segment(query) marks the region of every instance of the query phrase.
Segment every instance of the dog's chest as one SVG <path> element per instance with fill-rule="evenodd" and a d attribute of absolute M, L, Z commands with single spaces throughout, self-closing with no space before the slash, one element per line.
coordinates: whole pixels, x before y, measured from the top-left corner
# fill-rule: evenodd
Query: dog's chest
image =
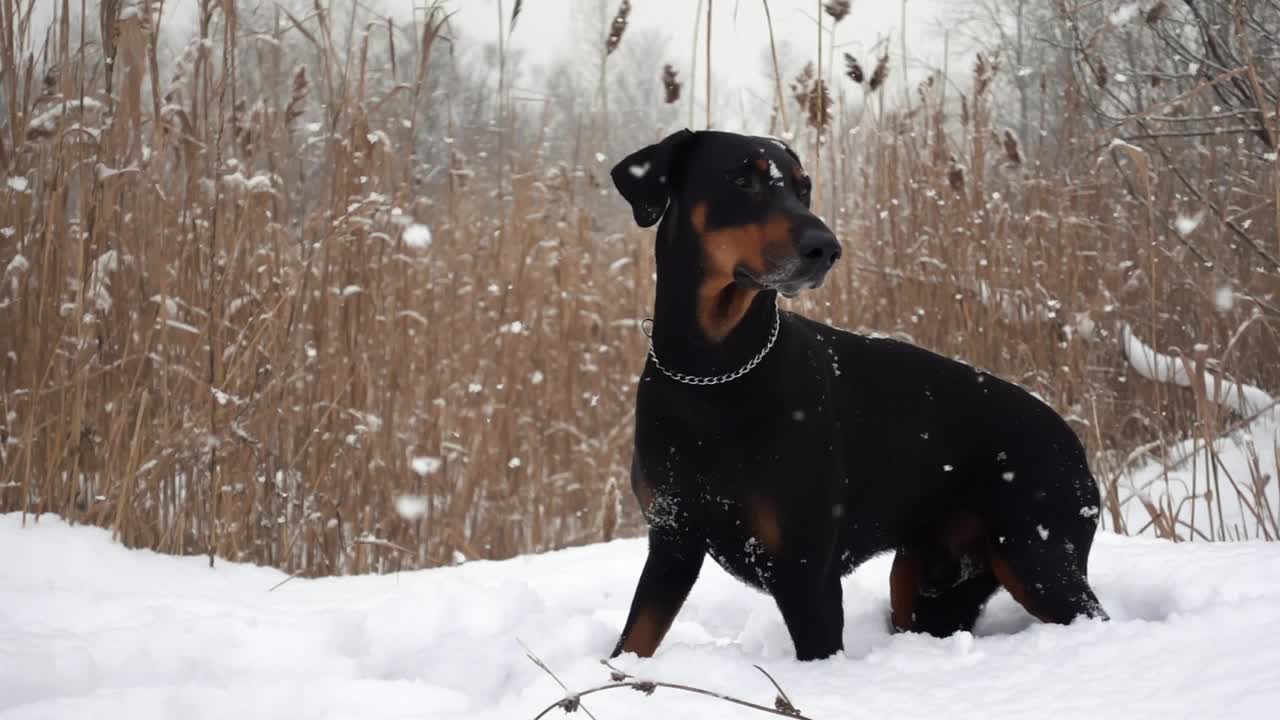
<path fill-rule="evenodd" d="M 792 540 L 795 513 L 799 509 L 779 496 L 779 489 L 791 479 L 781 456 L 752 457 L 750 462 L 726 461 L 707 464 L 683 457 L 679 449 L 673 446 L 656 462 L 638 463 L 632 480 L 649 524 L 657 528 L 700 540 L 708 553 L 727 571 L 750 585 L 767 589 L 776 564 Z"/>
<path fill-rule="evenodd" d="M 787 537 L 781 509 L 775 499 L 759 492 L 737 493 L 720 493 L 710 492 L 703 500 L 700 516 L 707 553 L 725 570 L 747 583 L 760 588 L 767 588 Z"/>

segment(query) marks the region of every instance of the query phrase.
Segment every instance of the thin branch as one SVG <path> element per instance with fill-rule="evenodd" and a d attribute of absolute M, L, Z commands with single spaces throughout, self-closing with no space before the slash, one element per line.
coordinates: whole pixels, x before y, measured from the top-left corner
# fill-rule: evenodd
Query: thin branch
<path fill-rule="evenodd" d="M 610 664 L 606 659 L 600 663 L 610 669 L 612 682 L 575 693 L 569 693 L 563 698 L 549 705 L 536 715 L 532 720 L 539 720 L 558 707 L 568 713 L 582 709 L 581 698 L 596 693 L 621 688 L 628 688 L 651 695 L 658 687 L 711 697 L 776 716 L 812 720 L 798 711 L 773 678 L 759 666 L 754 666 L 765 674 L 779 692 L 775 707 L 764 706 L 719 693 L 681 684 L 640 680 Z M 528 658 L 552 677 L 568 693 L 567 687 L 521 642 Z"/>
<path fill-rule="evenodd" d="M 570 712 L 580 709 L 595 720 L 595 716 L 585 707 L 581 705 L 579 698 L 581 694 L 570 694 L 563 699 L 545 710 L 538 716 L 539 718 L 552 708 L 565 704 L 566 712 Z M 541 659 L 534 654 L 522 640 L 516 640 L 524 650 L 527 658 L 546 673 L 564 690 L 569 693 L 567 686 L 559 679 Z M 567 701 L 573 698 L 573 710 L 568 709 Z"/>
<path fill-rule="evenodd" d="M 580 702 L 582 697 L 600 692 L 622 688 L 628 688 L 650 695 L 658 688 L 663 688 L 701 695 L 714 698 L 776 716 L 795 718 L 802 720 L 815 720 L 797 712 L 789 712 L 753 703 L 730 696 L 690 686 L 656 681 L 633 681 L 613 682 L 571 694 L 543 709 L 533 720 L 539 720 L 555 709 L 560 708 L 572 713 L 581 707 Z"/>

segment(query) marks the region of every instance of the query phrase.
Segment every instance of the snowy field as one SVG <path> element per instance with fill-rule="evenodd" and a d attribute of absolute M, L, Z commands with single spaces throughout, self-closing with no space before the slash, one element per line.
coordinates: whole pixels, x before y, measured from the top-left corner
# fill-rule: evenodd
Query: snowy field
<path fill-rule="evenodd" d="M 19 515 L 3 515 L 0 526 L 0 718 L 218 718 L 407 718 L 442 719 L 531 718 L 564 693 L 525 658 L 518 639 L 535 652 L 574 690 L 609 680 L 597 659 L 607 654 L 623 621 L 644 553 L 644 541 L 628 540 L 529 557 L 396 575 L 288 581 L 276 570 L 220 562 L 212 571 L 204 558 L 179 558 L 123 549 L 101 529 L 68 526 L 54 516 L 22 529 Z M 620 657 L 617 665 L 643 678 L 688 684 L 771 705 L 775 693 L 752 664 L 769 669 L 804 715 L 814 718 L 1126 718 L 1274 718 L 1280 703 L 1280 543 L 1180 544 L 1103 535 L 1094 552 L 1093 582 L 1114 621 L 1048 627 L 1034 622 L 1002 592 L 994 598 L 975 633 L 943 639 L 887 632 L 887 557 L 871 562 L 845 581 L 846 655 L 822 662 L 798 664 L 779 614 L 767 597 L 741 586 L 710 562 L 657 658 Z M 660 689 L 650 698 L 625 688 L 587 697 L 583 703 L 599 720 L 767 717 L 720 701 Z"/>

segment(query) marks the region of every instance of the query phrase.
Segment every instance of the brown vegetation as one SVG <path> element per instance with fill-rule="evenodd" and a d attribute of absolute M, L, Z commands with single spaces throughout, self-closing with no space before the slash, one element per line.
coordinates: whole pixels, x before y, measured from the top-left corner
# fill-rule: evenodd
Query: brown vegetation
<path fill-rule="evenodd" d="M 637 322 L 648 314 L 653 290 L 650 234 L 630 228 L 589 142 L 598 126 L 583 107 L 462 104 L 462 95 L 442 85 L 446 14 L 433 8 L 409 28 L 387 21 L 351 29 L 345 42 L 324 11 L 249 30 L 208 1 L 197 36 L 177 62 L 160 66 L 149 5 L 127 3 L 105 27 L 111 43 L 81 45 L 73 18 L 60 18 L 45 55 L 22 45 L 19 16 L 0 27 L 4 128 L 0 135 L 0 471 L 0 511 L 50 512 L 111 528 L 129 545 L 263 563 L 306 574 L 384 571 L 522 553 L 634 534 L 641 526 L 628 486 L 632 394 L 646 344 Z M 1089 446 L 1098 476 L 1109 490 L 1130 464 L 1178 437 L 1214 438 L 1235 422 L 1197 390 L 1151 384 L 1132 373 L 1115 340 L 1122 320 L 1162 351 L 1181 348 L 1190 361 L 1272 389 L 1280 386 L 1277 290 L 1276 170 L 1226 188 L 1212 181 L 1238 169 L 1236 138 L 1162 137 L 1160 146 L 1115 146 L 1092 120 L 1086 65 L 1053 81 L 1065 112 L 1039 118 L 1055 135 L 1033 141 L 1006 128 L 989 82 L 998 65 L 982 59 L 961 107 L 945 80 L 921 86 L 917 104 L 865 113 L 861 86 L 810 73 L 797 111 L 826 132 L 824 209 L 849 250 L 826 288 L 787 307 L 839 326 L 892 334 L 990 369 L 1033 389 L 1067 417 Z M 1159 90 L 1190 111 L 1213 106 L 1212 92 L 1229 80 L 1233 99 L 1257 96 L 1257 67 L 1247 62 L 1213 78 L 1185 78 Z M 619 146 L 650 142 L 663 128 L 615 128 L 608 135 Z M 1249 113 L 1251 142 L 1275 136 L 1274 112 Z M 1221 537 L 1258 536 L 1274 524 L 1274 510 L 1249 528 L 1222 528 Z M 1174 231 L 1176 218 L 1210 207 L 1206 220 L 1186 233 Z M 646 75 L 662 102 L 660 65 L 613 71 Z M 868 80 L 874 91 L 886 82 L 887 54 Z M 1156 526 L 1181 537 L 1176 518 L 1165 517 Z M 373 71 L 372 56 L 390 58 L 389 70 Z"/>

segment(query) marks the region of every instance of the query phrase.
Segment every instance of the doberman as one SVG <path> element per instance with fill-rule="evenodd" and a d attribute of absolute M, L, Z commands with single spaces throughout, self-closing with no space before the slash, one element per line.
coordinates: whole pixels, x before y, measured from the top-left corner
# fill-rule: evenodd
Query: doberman
<path fill-rule="evenodd" d="M 1078 617 L 1107 618 L 1086 578 L 1088 557 L 1099 518 L 1099 491 L 1078 438 L 1061 417 L 1027 391 L 980 370 L 903 342 L 851 334 L 778 309 L 777 298 L 820 286 L 842 251 L 836 237 L 809 209 L 811 183 L 794 152 L 776 139 L 684 130 L 627 157 L 612 170 L 612 179 L 642 228 L 660 222 L 656 239 L 657 287 L 650 351 L 637 393 L 632 485 L 649 526 L 648 553 L 615 654 L 653 655 L 677 614 L 709 554 L 732 575 L 774 596 L 801 660 L 825 658 L 843 649 L 842 577 L 876 554 L 895 551 L 890 580 L 892 627 L 943 636 L 972 628 L 988 598 L 1002 585 L 1035 618 L 1065 624 Z"/>

